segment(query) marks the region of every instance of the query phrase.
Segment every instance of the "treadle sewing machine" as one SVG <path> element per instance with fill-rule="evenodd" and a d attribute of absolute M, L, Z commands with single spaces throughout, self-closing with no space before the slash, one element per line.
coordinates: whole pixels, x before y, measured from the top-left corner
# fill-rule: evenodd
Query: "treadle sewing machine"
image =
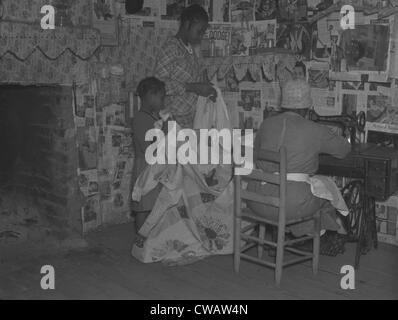
<path fill-rule="evenodd" d="M 323 175 L 344 177 L 348 178 L 359 179 L 351 182 L 343 188 L 342 192 L 350 211 L 346 224 L 349 234 L 354 237 L 357 242 L 355 262 L 355 268 L 359 268 L 359 263 L 360 255 L 370 249 L 372 241 L 374 247 L 377 248 L 377 232 L 375 212 L 375 200 L 380 201 L 384 201 L 397 191 L 398 187 L 398 149 L 378 146 L 374 144 L 362 143 L 357 143 L 356 138 L 356 134 L 357 130 L 363 132 L 365 125 L 365 114 L 361 113 L 356 116 L 343 115 L 341 116 L 319 116 L 312 110 L 308 116 L 311 120 L 330 125 L 336 125 L 343 129 L 343 132 L 349 131 L 352 150 L 345 159 L 338 159 L 329 155 L 320 155 L 318 173 Z"/>

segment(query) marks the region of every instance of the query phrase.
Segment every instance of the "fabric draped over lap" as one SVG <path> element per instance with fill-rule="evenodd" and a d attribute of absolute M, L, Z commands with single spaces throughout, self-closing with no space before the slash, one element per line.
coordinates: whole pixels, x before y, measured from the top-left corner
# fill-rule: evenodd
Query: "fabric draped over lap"
<path fill-rule="evenodd" d="M 167 263 L 182 263 L 214 254 L 231 254 L 233 250 L 233 196 L 232 165 L 207 164 L 187 164 L 183 165 L 177 162 L 177 164 L 154 165 L 148 166 L 138 179 L 135 185 L 132 196 L 134 200 L 138 200 L 160 182 L 163 186 L 150 214 L 141 228 L 132 249 L 132 256 L 145 263 L 160 261 Z M 199 99 L 195 119 L 196 129 L 199 125 L 207 128 L 224 126 L 227 128 L 231 128 L 228 114 L 220 91 L 216 89 L 219 94 L 216 104 L 207 99 Z M 205 118 L 205 110 L 215 112 L 207 118 L 208 122 L 199 124 L 199 119 Z M 197 148 L 198 156 L 201 148 Z M 170 139 L 169 135 L 164 139 Z"/>
<path fill-rule="evenodd" d="M 325 199 L 330 201 L 333 207 L 337 209 L 342 215 L 347 216 L 349 212 L 348 208 L 342 195 L 336 184 L 331 177 L 324 176 L 320 175 L 317 175 L 310 177 L 311 192 L 314 194 L 313 195 L 319 198 Z"/>

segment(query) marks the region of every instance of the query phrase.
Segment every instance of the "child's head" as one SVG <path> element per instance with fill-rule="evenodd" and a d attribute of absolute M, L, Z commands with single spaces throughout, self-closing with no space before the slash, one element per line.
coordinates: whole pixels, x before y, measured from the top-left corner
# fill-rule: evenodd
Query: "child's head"
<path fill-rule="evenodd" d="M 141 100 L 143 106 L 148 108 L 154 111 L 160 111 L 164 106 L 164 101 L 166 93 L 165 88 L 165 83 L 162 81 L 154 77 L 149 77 L 140 81 L 140 82 L 137 88 L 137 93 Z"/>
<path fill-rule="evenodd" d="M 295 64 L 293 72 L 294 79 L 306 79 L 306 69 L 305 64 L 301 61 L 297 61 Z"/>

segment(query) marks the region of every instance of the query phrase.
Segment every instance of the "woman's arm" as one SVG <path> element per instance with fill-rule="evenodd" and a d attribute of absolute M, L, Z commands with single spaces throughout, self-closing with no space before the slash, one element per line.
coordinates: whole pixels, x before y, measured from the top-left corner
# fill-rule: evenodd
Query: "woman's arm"
<path fill-rule="evenodd" d="M 217 93 L 213 86 L 210 82 L 205 84 L 205 82 L 203 83 L 186 83 L 185 86 L 185 90 L 188 92 L 192 92 L 200 96 L 207 97 L 211 97 L 211 98 L 214 102 L 216 97 L 217 97 Z"/>

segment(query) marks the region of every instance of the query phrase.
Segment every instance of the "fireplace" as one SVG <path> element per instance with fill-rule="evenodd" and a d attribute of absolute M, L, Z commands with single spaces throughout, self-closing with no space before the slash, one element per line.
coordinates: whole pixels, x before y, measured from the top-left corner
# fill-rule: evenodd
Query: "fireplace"
<path fill-rule="evenodd" d="M 72 97 L 72 88 L 65 86 L 40 86 L 0 85 L 0 243 L 19 242 L 44 236 L 52 232 L 62 232 L 70 226 L 78 223 L 74 216 L 77 168 Z"/>

